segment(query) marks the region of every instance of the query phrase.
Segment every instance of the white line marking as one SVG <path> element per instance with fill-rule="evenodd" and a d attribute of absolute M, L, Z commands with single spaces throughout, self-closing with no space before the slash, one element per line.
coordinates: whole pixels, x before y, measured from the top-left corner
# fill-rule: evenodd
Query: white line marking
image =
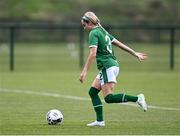
<path fill-rule="evenodd" d="M 41 92 L 37 92 L 28 90 L 24 90 L 10 89 L 4 89 L 0 88 L 0 92 L 18 93 L 29 94 L 36 95 L 45 96 L 49 96 L 62 98 L 71 99 L 85 101 L 90 101 L 90 99 L 82 97 L 75 96 L 63 95 L 55 93 Z"/>
<path fill-rule="evenodd" d="M 63 95 L 57 93 L 41 92 L 36 92 L 28 90 L 24 90 L 10 89 L 0 88 L 0 92 L 11 93 L 20 93 L 34 95 L 44 96 L 48 96 L 62 98 L 75 100 L 84 101 L 91 101 L 90 98 L 81 97 L 77 96 Z M 164 107 L 156 106 L 148 105 L 148 108 L 152 109 L 165 110 L 176 111 L 180 111 L 180 108 Z M 122 105 L 126 105 L 130 106 L 137 107 L 137 105 L 132 103 L 119 103 Z M 103 102 L 105 102 L 104 100 Z"/>

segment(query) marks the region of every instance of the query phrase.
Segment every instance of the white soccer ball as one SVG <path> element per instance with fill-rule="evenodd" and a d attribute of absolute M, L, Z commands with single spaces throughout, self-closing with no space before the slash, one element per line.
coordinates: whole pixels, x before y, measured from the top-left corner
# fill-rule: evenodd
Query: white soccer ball
<path fill-rule="evenodd" d="M 48 112 L 46 115 L 46 119 L 49 125 L 58 125 L 62 124 L 63 120 L 63 114 L 61 113 L 62 112 L 56 109 L 53 109 L 49 111 Z"/>

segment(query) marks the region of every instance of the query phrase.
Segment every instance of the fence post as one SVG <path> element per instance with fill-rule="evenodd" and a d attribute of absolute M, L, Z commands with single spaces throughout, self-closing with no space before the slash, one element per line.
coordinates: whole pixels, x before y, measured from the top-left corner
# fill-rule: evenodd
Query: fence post
<path fill-rule="evenodd" d="M 14 36 L 15 28 L 16 27 L 12 26 L 10 28 L 10 71 L 14 71 L 14 41 L 15 43 L 14 38 L 15 34 Z"/>
<path fill-rule="evenodd" d="M 80 27 L 79 31 L 80 29 L 79 33 L 80 31 L 79 36 L 79 41 L 80 45 L 79 50 L 80 54 L 79 52 L 79 64 L 80 68 L 82 68 L 84 64 L 84 45 L 83 47 L 84 39 L 84 31 L 82 27 Z"/>
<path fill-rule="evenodd" d="M 174 28 L 171 28 L 170 31 L 170 69 L 173 70 L 174 68 L 174 51 L 175 37 L 175 32 Z"/>

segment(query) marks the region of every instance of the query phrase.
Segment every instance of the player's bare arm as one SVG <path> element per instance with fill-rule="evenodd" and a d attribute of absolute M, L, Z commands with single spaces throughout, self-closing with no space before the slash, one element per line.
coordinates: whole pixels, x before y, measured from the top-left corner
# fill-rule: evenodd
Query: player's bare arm
<path fill-rule="evenodd" d="M 85 79 L 87 72 L 94 61 L 96 57 L 97 47 L 92 47 L 94 48 L 90 48 L 90 51 L 85 65 L 84 66 L 84 67 L 80 75 L 79 79 L 81 83 L 83 83 Z"/>
<path fill-rule="evenodd" d="M 132 49 L 119 41 L 116 39 L 115 39 L 112 44 L 116 46 L 129 53 L 136 57 L 141 61 L 146 59 L 147 58 L 147 54 L 138 52 L 136 52 Z"/>

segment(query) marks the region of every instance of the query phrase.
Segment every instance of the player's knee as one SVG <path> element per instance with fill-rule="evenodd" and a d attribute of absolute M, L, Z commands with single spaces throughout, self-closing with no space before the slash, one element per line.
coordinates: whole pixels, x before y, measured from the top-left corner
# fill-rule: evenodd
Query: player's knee
<path fill-rule="evenodd" d="M 112 97 L 113 95 L 112 94 L 108 94 L 104 99 L 106 103 L 114 103 L 112 101 Z"/>
<path fill-rule="evenodd" d="M 98 96 L 99 90 L 93 87 L 91 87 L 89 91 L 89 96 L 92 98 L 96 96 L 97 94 Z"/>

